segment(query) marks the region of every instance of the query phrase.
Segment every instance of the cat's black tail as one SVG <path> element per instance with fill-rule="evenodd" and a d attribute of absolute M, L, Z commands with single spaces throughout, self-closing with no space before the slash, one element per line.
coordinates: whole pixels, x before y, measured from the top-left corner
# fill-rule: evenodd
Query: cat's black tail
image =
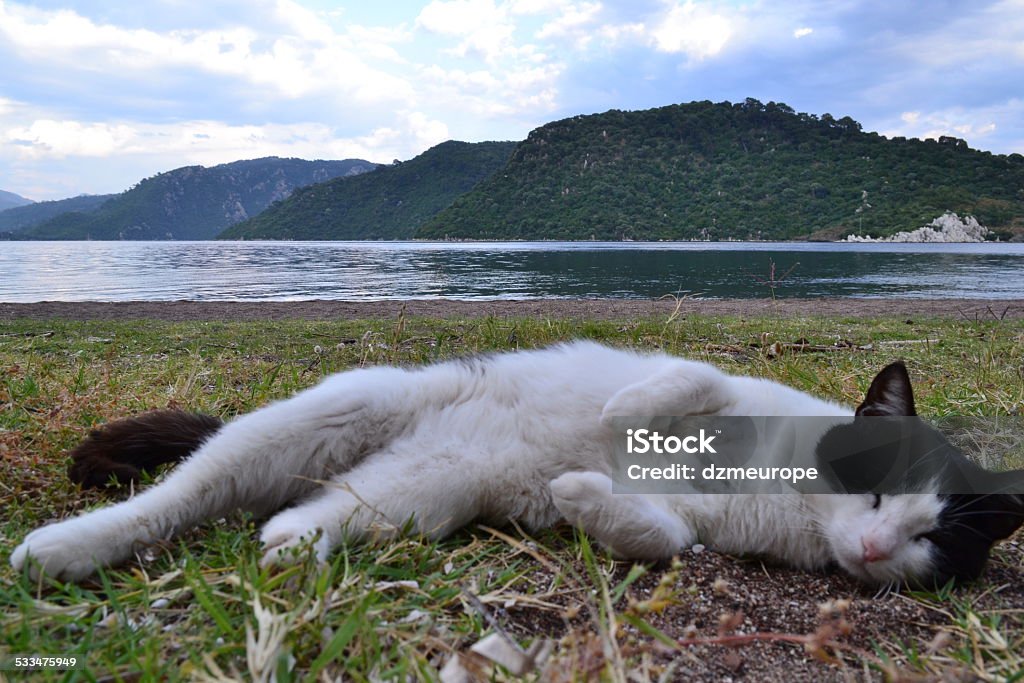
<path fill-rule="evenodd" d="M 222 420 L 212 416 L 169 409 L 149 412 L 138 416 L 116 420 L 91 431 L 88 437 L 69 454 L 72 460 L 68 471 L 70 479 L 84 488 L 108 487 L 114 479 L 119 484 L 138 483 L 143 472 L 152 473 L 159 465 L 181 461 L 197 449 L 223 426 Z"/>

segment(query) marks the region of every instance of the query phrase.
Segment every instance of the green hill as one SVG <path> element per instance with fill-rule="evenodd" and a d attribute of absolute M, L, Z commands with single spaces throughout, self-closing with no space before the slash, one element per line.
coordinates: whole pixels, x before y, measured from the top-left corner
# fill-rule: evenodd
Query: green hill
<path fill-rule="evenodd" d="M 261 238 L 311 240 L 402 239 L 410 238 L 417 228 L 463 194 L 504 166 L 516 144 L 512 142 L 494 142 L 470 143 L 448 141 L 432 148 L 411 160 L 381 167 L 368 174 L 337 179 L 298 190 L 286 200 L 276 203 L 257 217 L 233 226 L 219 236 L 224 239 L 257 239 Z"/>
<path fill-rule="evenodd" d="M 972 215 L 1004 237 L 1024 230 L 1024 156 L 1002 156 L 970 149 L 964 141 L 952 137 L 925 141 L 886 137 L 864 131 L 854 119 L 796 113 L 787 105 L 749 100 L 739 104 L 698 102 L 633 112 L 615 111 L 571 118 L 541 126 L 519 145 L 505 168 L 430 220 L 415 235 L 421 239 L 523 239 L 834 239 L 850 233 L 881 235 L 923 226 L 947 210 Z"/>
<path fill-rule="evenodd" d="M 288 197 L 296 188 L 342 176 L 359 174 L 373 169 L 377 165 L 363 160 L 315 161 L 271 157 L 261 159 L 241 161 L 211 167 L 193 166 L 176 169 L 144 180 L 125 192 L 115 196 L 94 211 L 65 213 L 14 234 L 17 239 L 211 239 L 227 227 L 259 213 L 273 202 Z"/>
<path fill-rule="evenodd" d="M 0 211 L 0 233 L 9 232 L 16 232 L 44 222 L 64 213 L 73 212 L 89 213 L 95 210 L 108 200 L 117 195 L 81 195 L 76 197 L 59 200 L 38 202 Z"/>

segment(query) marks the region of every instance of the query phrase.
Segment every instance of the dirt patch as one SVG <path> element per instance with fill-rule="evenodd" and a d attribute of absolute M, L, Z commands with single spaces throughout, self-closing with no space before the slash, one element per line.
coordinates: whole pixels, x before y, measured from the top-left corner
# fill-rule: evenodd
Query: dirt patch
<path fill-rule="evenodd" d="M 824 298 L 772 300 L 763 299 L 683 300 L 678 303 L 672 300 L 590 299 L 511 300 L 493 301 L 427 300 L 360 302 L 327 301 L 265 302 L 213 302 L 177 301 L 0 303 L 0 321 L 22 318 L 83 320 L 102 319 L 125 320 L 147 319 L 174 321 L 199 320 L 266 320 L 307 319 L 312 320 L 394 318 L 404 309 L 409 317 L 451 318 L 506 317 L 596 319 L 620 319 L 670 316 L 677 308 L 680 315 L 738 316 L 743 317 L 783 316 L 874 317 L 939 317 L 984 320 L 1024 318 L 1024 300 L 888 299 L 849 299 Z"/>
<path fill-rule="evenodd" d="M 810 572 L 745 560 L 706 550 L 698 554 L 688 551 L 679 556 L 682 566 L 673 584 L 675 600 L 658 612 L 645 615 L 644 620 L 673 640 L 717 636 L 722 619 L 735 619 L 729 635 L 752 636 L 752 641 L 739 646 L 701 645 L 674 651 L 620 619 L 618 643 L 625 650 L 648 652 L 656 670 L 672 681 L 796 682 L 884 680 L 881 670 L 864 666 L 884 660 L 899 681 L 979 681 L 966 667 L 948 657 L 980 634 L 964 632 L 950 616 L 951 604 L 932 604 L 908 595 L 906 588 L 881 595 L 837 570 Z M 606 657 L 599 645 L 585 636 L 596 631 L 579 591 L 554 600 L 577 617 L 569 620 L 549 612 L 515 607 L 503 612 L 507 631 L 521 638 L 543 635 L 561 640 L 561 648 L 551 665 L 556 669 L 590 663 L 598 668 Z M 1002 614 L 1005 632 L 1017 637 L 1024 594 L 1024 554 L 1018 541 L 1004 542 L 979 583 L 953 589 L 954 600 L 969 598 L 978 614 Z M 822 607 L 845 602 L 843 616 L 850 632 L 833 638 L 838 647 L 824 648 L 837 659 L 827 664 L 794 639 L 814 634 L 828 618 Z M 627 601 L 650 601 L 669 566 L 665 563 L 655 566 L 627 590 Z M 626 578 L 631 564 L 620 563 L 609 581 L 612 586 Z M 932 663 L 923 669 L 908 660 L 908 652 L 922 653 Z M 585 576 L 582 565 L 576 571 Z"/>

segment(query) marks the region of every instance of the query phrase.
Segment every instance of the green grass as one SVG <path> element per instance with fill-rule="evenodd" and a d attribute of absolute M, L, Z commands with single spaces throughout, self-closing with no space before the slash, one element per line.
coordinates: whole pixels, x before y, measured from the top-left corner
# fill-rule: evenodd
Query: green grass
<path fill-rule="evenodd" d="M 1024 407 L 1024 322 L 1012 321 L 787 318 L 689 318 L 610 322 L 531 319 L 412 320 L 323 322 L 122 322 L 14 321 L 0 328 L 0 652 L 83 656 L 88 666 L 72 672 L 35 672 L 38 680 L 226 680 L 435 679 L 442 664 L 480 639 L 497 625 L 524 646 L 544 636 L 556 637 L 551 671 L 576 669 L 576 678 L 623 680 L 680 633 L 667 635 L 648 623 L 646 615 L 693 596 L 664 588 L 656 597 L 637 601 L 633 584 L 643 572 L 618 566 L 568 529 L 556 529 L 529 540 L 515 529 L 470 528 L 443 543 L 414 538 L 379 546 L 342 549 L 325 568 L 307 560 L 282 571 L 261 570 L 255 520 L 241 515 L 207 524 L 87 584 L 29 583 L 10 569 L 7 555 L 28 531 L 41 524 L 106 502 L 99 494 L 79 492 L 67 482 L 64 454 L 96 423 L 153 408 L 177 406 L 230 417 L 291 394 L 329 374 L 365 364 L 429 362 L 467 353 L 535 347 L 584 336 L 621 346 L 662 349 L 714 363 L 732 372 L 770 377 L 815 394 L 856 404 L 877 369 L 898 357 L 908 361 L 921 413 L 933 415 L 1019 415 Z M 931 674 L 963 668 L 986 680 L 1020 680 L 1024 605 L 992 604 L 992 587 L 984 583 L 945 594 L 914 594 L 910 599 L 939 611 L 951 642 L 933 653 L 928 642 L 876 644 L 895 670 Z M 861 658 L 884 673 L 884 662 L 866 654 Z M 505 680 L 507 671 L 483 672 Z"/>

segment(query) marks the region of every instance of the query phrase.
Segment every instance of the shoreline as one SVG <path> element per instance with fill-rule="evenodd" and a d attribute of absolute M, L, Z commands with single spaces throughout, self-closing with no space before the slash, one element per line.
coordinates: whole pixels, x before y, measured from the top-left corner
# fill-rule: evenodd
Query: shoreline
<path fill-rule="evenodd" d="M 819 299 L 693 299 L 674 300 L 614 299 L 551 299 L 471 301 L 446 299 L 428 300 L 346 301 L 320 300 L 290 301 L 229 301 L 225 302 L 179 301 L 72 302 L 0 303 L 0 320 L 33 319 L 100 320 L 150 320 L 173 321 L 342 320 L 396 318 L 404 308 L 406 316 L 435 318 L 530 317 L 573 319 L 624 319 L 640 317 L 669 317 L 678 308 L 678 316 L 696 315 L 750 317 L 886 317 L 960 318 L 970 320 L 1024 319 L 1024 300 L 936 299 L 876 299 L 823 298 Z"/>

